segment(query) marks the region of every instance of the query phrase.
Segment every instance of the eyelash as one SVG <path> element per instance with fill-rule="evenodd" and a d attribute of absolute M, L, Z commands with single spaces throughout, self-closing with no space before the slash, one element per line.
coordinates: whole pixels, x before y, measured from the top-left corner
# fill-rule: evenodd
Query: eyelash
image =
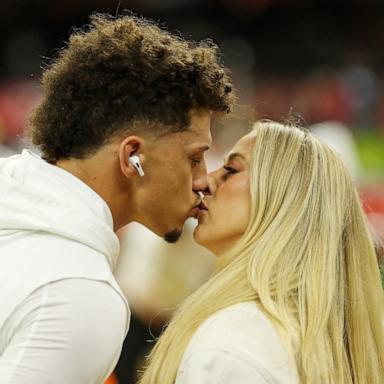
<path fill-rule="evenodd" d="M 200 163 L 202 162 L 202 159 L 191 159 L 193 166 L 197 166 L 201 164 Z"/>
<path fill-rule="evenodd" d="M 228 166 L 227 166 L 222 167 L 226 170 L 226 173 L 224 175 L 224 179 L 226 179 L 231 175 L 238 173 L 238 170 L 232 167 Z"/>

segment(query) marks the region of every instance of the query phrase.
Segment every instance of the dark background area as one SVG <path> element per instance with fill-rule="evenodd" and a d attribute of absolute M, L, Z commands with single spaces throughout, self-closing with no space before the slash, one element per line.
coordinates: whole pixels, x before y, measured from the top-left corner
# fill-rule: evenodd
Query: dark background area
<path fill-rule="evenodd" d="M 192 0 L 139 1 L 81 0 L 52 1 L 44 0 L 2 0 L 0 8 L 0 77 L 26 75 L 40 73 L 41 56 L 54 56 L 56 48 L 60 47 L 67 38 L 73 26 L 80 27 L 88 22 L 88 15 L 95 11 L 115 14 L 124 9 L 128 9 L 140 15 L 164 22 L 171 31 L 180 31 L 183 36 L 195 39 L 211 38 L 217 43 L 235 36 L 245 40 L 254 50 L 254 62 L 251 70 L 258 76 L 280 75 L 289 76 L 302 76 L 320 67 L 327 67 L 339 69 L 353 62 L 361 62 L 369 66 L 381 76 L 383 75 L 384 57 L 382 45 L 384 41 L 384 3 L 380 1 L 290 1 L 246 0 L 230 1 L 208 0 L 204 1 Z"/>

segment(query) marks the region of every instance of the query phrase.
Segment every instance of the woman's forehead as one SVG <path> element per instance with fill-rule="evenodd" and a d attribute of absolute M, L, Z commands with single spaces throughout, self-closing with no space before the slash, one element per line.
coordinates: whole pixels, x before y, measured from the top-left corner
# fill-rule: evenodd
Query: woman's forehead
<path fill-rule="evenodd" d="M 255 134 L 252 132 L 248 134 L 239 139 L 230 152 L 229 152 L 228 156 L 229 156 L 233 153 L 238 153 L 242 155 L 247 159 L 251 158 L 250 157 L 250 155 L 254 142 L 255 138 Z"/>

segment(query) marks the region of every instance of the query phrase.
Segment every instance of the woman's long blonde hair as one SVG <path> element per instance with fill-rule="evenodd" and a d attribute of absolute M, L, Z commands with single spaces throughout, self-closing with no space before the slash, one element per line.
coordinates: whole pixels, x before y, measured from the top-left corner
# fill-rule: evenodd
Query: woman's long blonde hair
<path fill-rule="evenodd" d="M 273 321 L 294 356 L 301 383 L 316 384 L 384 384 L 384 300 L 379 271 L 372 240 L 353 181 L 338 156 L 328 147 L 308 132 L 295 126 L 260 120 L 253 126 L 254 144 L 250 163 L 251 220 L 242 238 L 229 253 L 220 257 L 220 266 L 213 276 L 181 305 L 149 356 L 147 368 L 141 377 L 140 384 L 173 384 L 184 352 L 193 334 L 201 323 L 217 311 L 235 303 L 253 300 L 257 302 L 264 313 Z"/>

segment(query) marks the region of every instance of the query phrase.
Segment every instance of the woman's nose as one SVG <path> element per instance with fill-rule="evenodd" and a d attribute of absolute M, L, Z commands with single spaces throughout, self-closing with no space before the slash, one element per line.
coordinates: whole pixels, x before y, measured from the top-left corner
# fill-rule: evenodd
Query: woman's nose
<path fill-rule="evenodd" d="M 208 194 L 214 194 L 217 188 L 218 182 L 217 175 L 217 171 L 212 171 L 214 172 L 209 173 L 207 177 L 207 190 Z"/>

